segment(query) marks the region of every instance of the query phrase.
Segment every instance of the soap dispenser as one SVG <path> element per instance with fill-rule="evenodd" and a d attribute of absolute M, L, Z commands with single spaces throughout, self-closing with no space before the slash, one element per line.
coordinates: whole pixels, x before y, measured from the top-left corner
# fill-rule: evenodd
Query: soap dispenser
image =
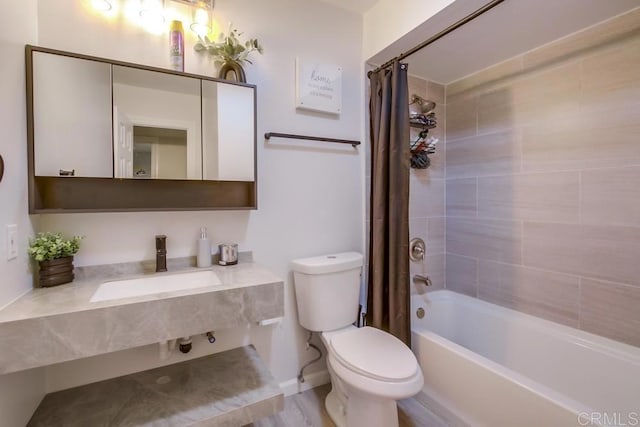
<path fill-rule="evenodd" d="M 207 267 L 211 267 L 212 263 L 211 246 L 210 241 L 207 236 L 207 231 L 205 227 L 201 227 L 201 232 L 200 239 L 198 239 L 197 256 L 197 267 L 203 268 Z"/>

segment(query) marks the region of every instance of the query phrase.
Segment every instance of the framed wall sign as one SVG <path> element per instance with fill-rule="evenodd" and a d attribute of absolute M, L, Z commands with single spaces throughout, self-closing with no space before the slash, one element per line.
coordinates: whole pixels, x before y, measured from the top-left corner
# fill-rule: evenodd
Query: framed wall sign
<path fill-rule="evenodd" d="M 296 108 L 337 114 L 341 114 L 342 98 L 342 67 L 330 64 L 322 64 L 310 61 L 307 61 L 296 58 Z"/>

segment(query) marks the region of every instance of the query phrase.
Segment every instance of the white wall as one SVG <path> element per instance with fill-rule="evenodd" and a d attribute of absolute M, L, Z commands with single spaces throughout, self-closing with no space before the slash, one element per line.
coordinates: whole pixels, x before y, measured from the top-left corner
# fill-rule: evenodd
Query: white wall
<path fill-rule="evenodd" d="M 0 153 L 5 161 L 5 175 L 0 185 L 0 308 L 32 288 L 32 277 L 29 266 L 26 250 L 33 227 L 27 212 L 27 170 L 25 84 L 24 44 L 35 42 L 37 36 L 36 13 L 36 0 L 27 0 L 16 2 L 4 0 L 0 3 L 0 49 L 0 111 L 0 127 L 2 134 L 0 141 Z M 0 412 L 3 426 L 12 427 L 25 425 L 44 393 L 44 370 L 37 369 L 13 374 L 0 376 Z M 19 256 L 15 260 L 7 261 L 5 224 L 17 224 L 19 229 Z"/>
<path fill-rule="evenodd" d="M 78 266 L 149 259 L 154 257 L 154 235 L 167 233 L 169 257 L 194 255 L 199 228 L 206 225 L 214 242 L 238 241 L 242 250 L 252 250 L 257 261 L 285 279 L 285 321 L 281 326 L 249 330 L 221 331 L 218 348 L 250 341 L 254 343 L 279 381 L 294 379 L 300 366 L 313 356 L 304 349 L 305 332 L 298 326 L 289 263 L 294 258 L 346 250 L 362 250 L 363 204 L 361 150 L 323 143 L 280 140 L 264 141 L 261 136 L 267 131 L 286 132 L 361 140 L 364 101 L 363 90 L 364 69 L 361 58 L 362 34 L 361 16 L 320 2 L 293 0 L 272 0 L 268 2 L 245 0 L 218 0 L 216 4 L 216 18 L 224 25 L 229 20 L 249 37 L 259 37 L 266 54 L 253 56 L 254 64 L 246 68 L 248 81 L 258 85 L 258 211 L 249 212 L 146 213 L 42 215 L 40 229 L 86 235 L 86 239 L 76 261 Z M 151 35 L 115 18 L 110 20 L 93 13 L 77 0 L 39 0 L 39 45 L 156 66 L 168 66 L 168 37 Z M 338 117 L 306 112 L 296 113 L 294 105 L 294 60 L 296 56 L 343 65 L 343 113 Z M 143 348 L 47 368 L 50 391 L 159 364 L 155 349 Z M 213 65 L 193 53 L 193 37 L 187 38 L 185 71 L 213 75 Z"/>
<path fill-rule="evenodd" d="M 367 59 L 372 57 L 430 18 L 453 2 L 455 0 L 433 0 L 429 1 L 419 0 L 380 0 L 364 14 L 363 25 L 363 57 Z"/>

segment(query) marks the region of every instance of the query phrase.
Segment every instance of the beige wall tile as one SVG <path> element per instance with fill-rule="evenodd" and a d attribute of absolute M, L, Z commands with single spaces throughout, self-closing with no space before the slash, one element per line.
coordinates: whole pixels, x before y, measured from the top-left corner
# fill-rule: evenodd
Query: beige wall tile
<path fill-rule="evenodd" d="M 447 120 L 446 127 L 446 271 L 447 287 L 473 296 L 476 288 L 472 278 L 477 270 L 480 278 L 477 288 L 480 298 L 538 316 L 634 344 L 640 344 L 640 200 L 640 124 L 640 9 L 631 12 L 455 82 L 446 87 Z M 582 276 L 582 296 L 577 276 Z"/>
<path fill-rule="evenodd" d="M 596 226 L 582 225 L 583 241 L 580 249 L 583 255 L 582 275 L 602 279 L 640 285 L 640 228 L 632 227 L 606 226 Z"/>
<path fill-rule="evenodd" d="M 412 174 L 410 181 L 409 218 L 416 218 L 439 217 L 444 217 L 444 180 L 440 179 L 429 179 L 422 176 Z"/>
<path fill-rule="evenodd" d="M 584 89 L 581 94 L 580 101 L 580 114 L 581 122 L 575 123 L 583 129 L 588 130 L 599 136 L 603 134 L 608 134 L 610 129 L 622 127 L 637 127 L 640 120 L 640 76 L 637 81 L 632 84 L 619 87 Z"/>
<path fill-rule="evenodd" d="M 475 217 L 477 214 L 477 178 L 463 178 L 459 179 L 450 179 L 446 180 L 446 217 Z"/>
<path fill-rule="evenodd" d="M 569 121 L 545 127 L 528 127 L 523 130 L 522 145 L 522 167 L 524 172 L 532 172 L 627 166 L 640 164 L 640 146 L 637 142 L 640 137 L 640 125 L 624 127 L 606 127 L 606 120 L 603 115 L 603 127 L 597 131 L 579 127 L 579 123 Z"/>
<path fill-rule="evenodd" d="M 444 253 L 439 255 L 427 256 L 422 263 L 410 262 L 410 278 L 412 294 L 422 294 L 428 291 L 443 289 L 445 285 L 445 257 Z M 432 286 L 428 287 L 423 283 L 413 283 L 413 277 L 417 274 L 431 278 Z"/>
<path fill-rule="evenodd" d="M 610 20 L 600 25 L 595 26 L 566 37 L 525 54 L 523 58 L 523 64 L 525 68 L 530 68 L 542 66 L 558 60 L 562 60 L 568 57 L 592 54 L 593 50 L 604 45 L 606 46 L 629 37 L 636 30 L 640 27 L 640 9 L 636 10 Z"/>
<path fill-rule="evenodd" d="M 477 278 L 478 268 L 478 261 L 474 258 L 464 257 L 451 254 L 446 254 L 446 288 L 453 291 L 474 297 L 478 296 Z"/>
<path fill-rule="evenodd" d="M 481 134 L 502 131 L 515 128 L 520 124 L 518 116 L 518 100 L 516 96 L 516 91 L 513 85 L 505 85 L 495 90 L 479 95 L 477 103 L 478 116 L 478 133 Z"/>
<path fill-rule="evenodd" d="M 427 81 L 422 78 L 410 75 L 408 77 L 408 81 L 409 99 L 414 94 L 415 94 L 423 98 L 427 96 Z"/>
<path fill-rule="evenodd" d="M 562 274 L 543 271 L 525 267 L 480 260 L 479 265 L 479 277 L 478 292 L 481 299 L 513 309 L 574 327 L 579 327 L 579 278 Z"/>
<path fill-rule="evenodd" d="M 576 113 L 579 107 L 580 73 L 580 62 L 575 62 L 540 72 L 525 74 L 511 84 L 490 92 L 480 95 L 477 102 L 478 116 L 478 134 L 494 132 L 527 124 L 543 124 L 552 119 L 563 119 Z"/>
<path fill-rule="evenodd" d="M 429 81 L 427 83 L 427 98 L 439 104 L 445 104 L 445 86 L 441 84 Z"/>
<path fill-rule="evenodd" d="M 590 170 L 582 172 L 581 202 L 582 222 L 589 224 L 599 224 L 640 226 L 640 167 L 628 167 L 630 168 L 607 169 Z"/>
<path fill-rule="evenodd" d="M 638 35 L 627 41 L 613 45 L 610 49 L 585 58 L 582 63 L 582 87 L 585 89 L 600 88 L 614 88 L 636 83 L 640 80 L 640 32 Z"/>
<path fill-rule="evenodd" d="M 477 131 L 477 97 L 470 97 L 470 98 L 455 102 L 450 102 L 446 104 L 446 138 L 447 142 L 458 139 L 476 135 Z"/>
<path fill-rule="evenodd" d="M 521 154 L 521 132 L 508 131 L 494 134 L 482 135 L 453 141 L 447 140 L 446 147 L 446 174 L 447 178 L 457 178 L 488 175 L 500 175 L 520 172 Z"/>
<path fill-rule="evenodd" d="M 493 89 L 497 85 L 508 83 L 510 78 L 519 74 L 522 69 L 522 57 L 516 57 L 500 63 L 472 75 L 456 81 L 446 86 L 446 103 L 453 102 L 463 99 L 471 93 L 477 93 Z"/>
<path fill-rule="evenodd" d="M 439 144 L 444 144 L 445 140 L 446 116 L 446 106 L 440 103 L 436 105 L 436 107 L 434 111 L 436 116 L 437 124 L 435 128 L 429 130 L 429 136 L 433 136 L 439 139 Z"/>
<path fill-rule="evenodd" d="M 582 270 L 582 256 L 581 252 L 582 238 L 582 228 L 578 225 L 559 224 L 555 223 L 525 222 L 523 226 L 523 265 L 537 267 L 555 271 L 579 274 Z"/>
<path fill-rule="evenodd" d="M 619 226 L 573 225 L 563 224 L 525 222 L 523 234 L 523 264 L 555 271 L 577 274 L 588 277 L 632 284 L 640 285 L 640 264 L 637 259 L 640 252 L 640 228 Z"/>
<path fill-rule="evenodd" d="M 577 223 L 579 219 L 579 172 L 566 172 L 560 173 L 513 175 L 493 177 L 478 177 L 478 217 L 519 220 L 565 222 L 572 222 Z"/>
<path fill-rule="evenodd" d="M 445 274 L 445 257 L 444 253 L 439 255 L 427 256 L 425 259 L 427 276 L 431 279 L 433 286 L 428 290 L 444 289 L 445 285 L 446 278 Z"/>
<path fill-rule="evenodd" d="M 446 225 L 446 247 L 447 253 L 483 259 L 519 264 L 521 260 L 521 226 L 520 222 L 466 218 L 447 218 Z"/>
<path fill-rule="evenodd" d="M 602 86 L 594 85 L 582 89 L 579 97 L 580 103 L 579 109 L 574 114 L 559 120 L 554 119 L 537 126 L 526 127 L 523 132 L 523 170 L 528 171 L 538 171 L 623 166 L 640 164 L 640 146 L 636 143 L 640 135 L 640 75 L 635 83 L 620 87 L 611 84 L 611 80 Z"/>
<path fill-rule="evenodd" d="M 640 287 L 597 281 L 583 278 L 581 284 L 581 320 L 580 318 L 581 328 L 587 331 L 640 347 Z"/>
<path fill-rule="evenodd" d="M 409 218 L 409 239 L 417 238 L 421 238 L 426 242 L 428 239 L 428 218 Z"/>
<path fill-rule="evenodd" d="M 427 218 L 427 229 L 426 252 L 426 256 L 445 254 L 445 217 L 440 217 L 438 218 Z"/>

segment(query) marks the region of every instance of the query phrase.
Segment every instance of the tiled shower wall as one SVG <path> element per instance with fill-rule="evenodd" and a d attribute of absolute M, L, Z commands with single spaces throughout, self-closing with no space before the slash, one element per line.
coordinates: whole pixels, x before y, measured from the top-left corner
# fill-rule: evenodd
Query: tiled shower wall
<path fill-rule="evenodd" d="M 640 8 L 627 14 L 512 59 L 446 86 L 446 288 L 631 344 L 640 346 Z M 440 166 L 429 172 L 428 186 L 443 178 Z M 435 222 L 440 213 L 424 208 Z M 419 174 L 412 174 L 412 182 L 425 183 Z M 429 230 L 429 219 L 420 218 L 421 226 Z M 440 200 L 439 188 L 428 199 Z"/>
<path fill-rule="evenodd" d="M 420 237 L 425 241 L 426 249 L 426 255 L 423 262 L 410 262 L 411 277 L 417 274 L 430 277 L 433 285 L 430 289 L 441 289 L 445 287 L 445 165 L 444 139 L 445 119 L 444 86 L 433 82 L 410 76 L 409 81 L 409 97 L 415 94 L 436 103 L 435 113 L 438 125 L 433 129 L 429 129 L 429 136 L 433 136 L 439 139 L 436 149 L 436 154 L 430 155 L 431 165 L 426 169 L 410 169 L 410 190 L 409 213 L 410 238 Z M 424 284 L 411 282 L 412 293 L 424 293 L 427 289 Z M 411 128 L 411 135 L 412 142 L 418 135 L 421 128 Z M 409 73 L 412 65 L 409 64 Z"/>
<path fill-rule="evenodd" d="M 410 193 L 409 208 L 410 238 L 419 237 L 426 242 L 426 255 L 423 262 L 410 262 L 411 276 L 418 274 L 430 277 L 433 284 L 432 289 L 441 289 L 445 287 L 445 162 L 444 138 L 445 120 L 444 86 L 415 77 L 409 76 L 409 96 L 415 94 L 436 102 L 436 115 L 439 126 L 429 131 L 429 135 L 436 136 L 439 140 L 436 153 L 430 156 L 431 160 L 431 166 L 425 170 L 410 169 Z M 366 192 L 366 231 L 367 241 L 365 247 L 368 251 L 368 239 L 370 214 L 369 209 L 370 185 L 370 143 L 368 139 L 365 148 L 367 156 L 365 184 Z M 423 293 L 427 291 L 426 285 L 420 283 L 416 285 L 411 282 L 411 293 Z M 410 137 L 415 138 L 420 129 L 412 129 Z"/>

